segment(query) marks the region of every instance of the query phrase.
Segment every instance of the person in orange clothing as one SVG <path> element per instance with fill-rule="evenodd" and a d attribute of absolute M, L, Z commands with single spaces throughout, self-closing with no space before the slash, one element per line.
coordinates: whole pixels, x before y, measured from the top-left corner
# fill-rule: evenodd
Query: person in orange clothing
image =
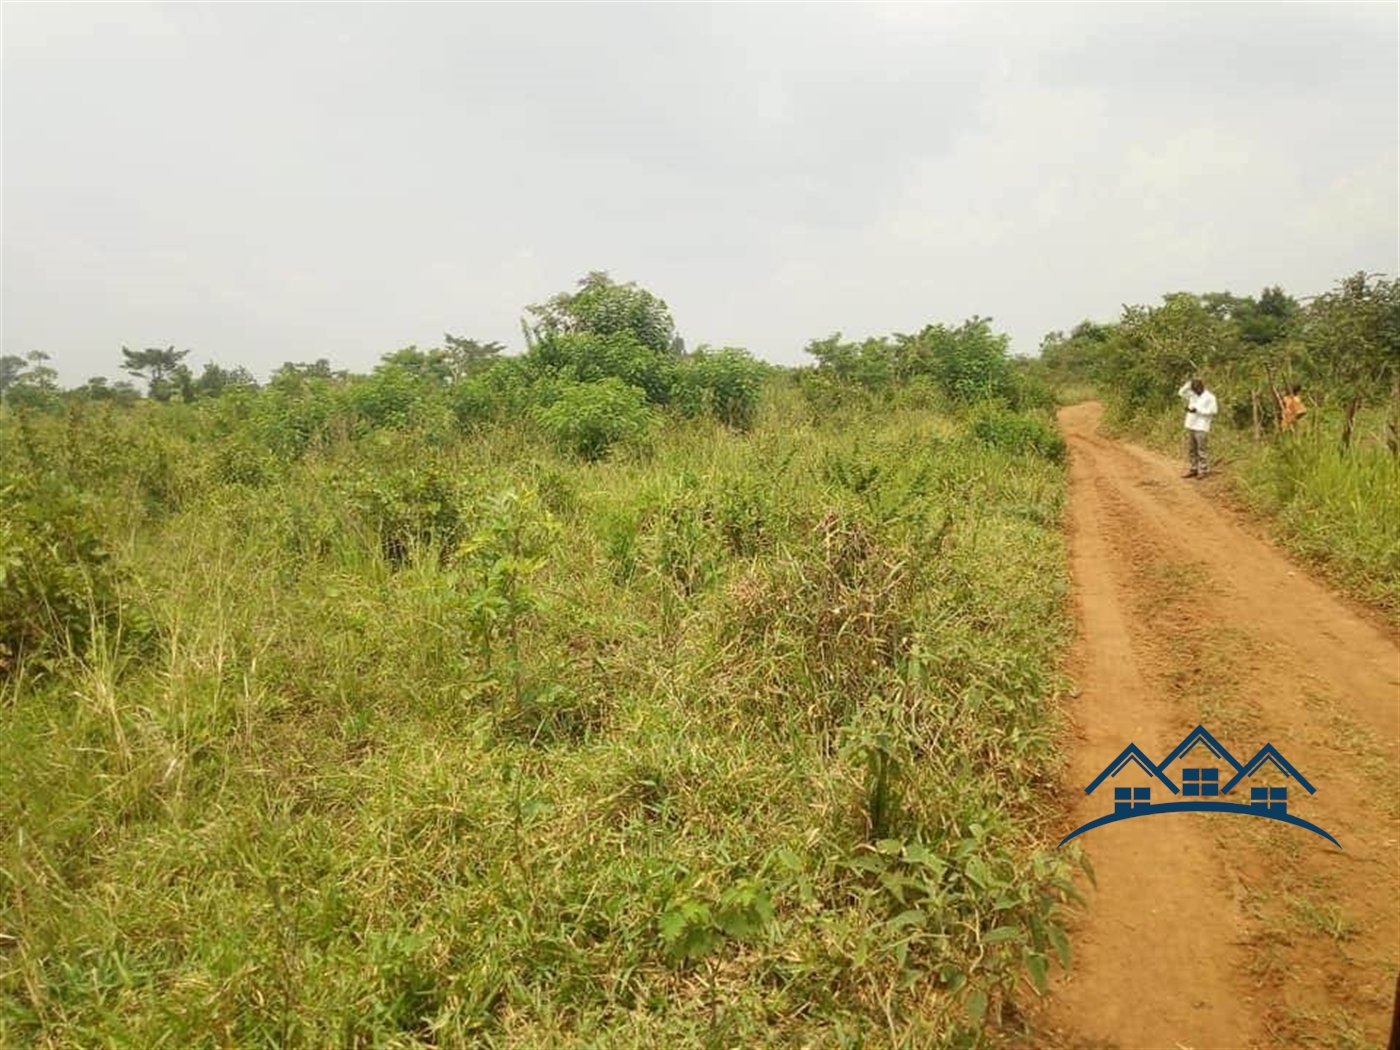
<path fill-rule="evenodd" d="M 1301 384 L 1294 383 L 1280 400 L 1282 414 L 1280 428 L 1285 431 L 1292 430 L 1300 418 L 1305 415 L 1307 410 L 1301 398 Z"/>

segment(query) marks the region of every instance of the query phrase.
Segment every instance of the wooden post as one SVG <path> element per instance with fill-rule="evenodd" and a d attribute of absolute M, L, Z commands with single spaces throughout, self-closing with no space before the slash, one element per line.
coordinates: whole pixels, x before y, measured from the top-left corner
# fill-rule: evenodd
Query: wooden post
<path fill-rule="evenodd" d="M 1275 423 L 1276 429 L 1282 430 L 1283 404 L 1283 395 L 1273 377 L 1272 370 L 1266 362 L 1264 368 L 1274 400 Z"/>
<path fill-rule="evenodd" d="M 1260 396 L 1257 388 L 1252 391 L 1252 411 L 1253 435 L 1256 442 L 1260 441 L 1262 437 L 1261 429 L 1260 406 Z"/>
<path fill-rule="evenodd" d="M 1393 457 L 1400 458 L 1400 375 L 1397 375 L 1393 389 L 1392 415 L 1389 425 L 1388 444 Z"/>
<path fill-rule="evenodd" d="M 1350 450 L 1355 420 L 1361 404 L 1361 399 L 1359 395 L 1354 394 L 1345 402 L 1343 428 L 1341 439 L 1342 450 Z"/>

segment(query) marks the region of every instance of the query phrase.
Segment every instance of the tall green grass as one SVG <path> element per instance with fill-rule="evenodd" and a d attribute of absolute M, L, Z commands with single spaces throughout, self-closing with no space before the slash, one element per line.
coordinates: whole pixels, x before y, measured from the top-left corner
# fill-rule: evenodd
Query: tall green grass
<path fill-rule="evenodd" d="M 965 1046 L 1019 1023 L 1019 1008 L 1068 949 L 1056 910 L 1069 892 L 1065 858 L 1042 849 L 1056 771 L 1055 670 L 1066 637 L 1063 468 L 1021 439 L 1004 447 L 931 408 L 863 411 L 841 424 L 813 417 L 792 390 L 776 385 L 753 431 L 740 435 L 707 421 L 671 421 L 646 449 L 587 464 L 564 456 L 526 425 L 348 436 L 289 461 L 181 406 L 1 421 L 7 473 L 53 472 L 95 499 L 120 614 L 93 619 L 88 636 L 8 675 L 0 697 L 0 1044 L 46 1046 Z"/>

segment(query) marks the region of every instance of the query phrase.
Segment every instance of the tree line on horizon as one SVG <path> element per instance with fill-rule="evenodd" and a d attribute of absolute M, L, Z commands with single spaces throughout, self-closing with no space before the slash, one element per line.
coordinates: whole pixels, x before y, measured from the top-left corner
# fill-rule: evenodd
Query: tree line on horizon
<path fill-rule="evenodd" d="M 874 393 L 924 384 L 954 404 L 996 400 L 1012 408 L 1050 405 L 1049 387 L 1087 383 L 1112 392 L 1116 411 L 1129 418 L 1170 406 L 1183 379 L 1201 373 L 1224 394 L 1230 422 L 1258 430 L 1278 423 L 1278 397 L 1295 383 L 1306 388 L 1310 401 L 1341 411 L 1343 446 L 1350 443 L 1357 413 L 1363 406 L 1392 403 L 1390 447 L 1400 450 L 1400 280 L 1362 272 L 1345 277 L 1328 293 L 1299 300 L 1275 284 L 1252 296 L 1223 292 L 1166 294 L 1158 305 L 1126 305 L 1118 321 L 1088 321 L 1043 337 L 1038 360 L 1012 357 L 1007 336 L 994 330 L 989 318 L 975 316 L 956 326 L 929 324 L 918 332 L 846 340 L 838 333 L 808 342 L 807 394 L 832 400 L 831 385 Z M 665 301 L 633 282 L 617 283 L 604 271 L 582 277 L 575 290 L 527 307 L 521 323 L 525 351 L 511 356 L 501 343 L 445 334 L 442 347 L 410 346 L 385 354 L 367 377 L 334 367 L 327 358 L 283 364 L 261 385 L 246 367 L 206 363 L 197 375 L 174 345 L 122 350 L 122 369 L 144 385 L 97 376 L 65 392 L 43 351 L 0 357 L 0 401 L 13 407 L 49 408 L 67 399 L 196 402 L 238 392 L 334 384 L 355 389 L 371 415 L 403 416 L 416 385 L 453 391 L 453 409 L 461 423 L 520 412 L 546 418 L 561 399 L 560 416 L 589 409 L 595 417 L 615 416 L 621 433 L 635 431 L 647 409 L 671 405 L 689 416 L 710 410 L 738 428 L 752 421 L 762 375 L 784 370 L 757 360 L 742 349 L 701 347 L 688 354 Z"/>
<path fill-rule="evenodd" d="M 779 369 L 735 347 L 687 349 L 665 301 L 633 282 L 619 283 L 600 270 L 585 275 L 573 289 L 526 307 L 521 324 L 525 350 L 512 356 L 502 344 L 447 334 L 441 347 L 410 346 L 385 354 L 367 376 L 334 367 L 328 359 L 284 363 L 261 385 L 246 368 L 209 363 L 196 375 L 176 346 L 121 349 L 122 369 L 142 384 L 97 377 L 64 392 L 44 353 L 0 359 L 0 399 L 13 409 L 45 411 L 73 402 L 223 403 L 237 424 L 251 418 L 261 444 L 278 456 L 295 456 L 332 431 L 405 427 L 448 416 L 458 427 L 525 419 L 540 426 L 571 452 L 595 460 L 617 445 L 642 443 L 661 412 L 686 418 L 710 415 L 736 431 L 753 425 L 765 377 L 782 372 L 796 373 L 802 394 L 818 412 L 908 389 L 920 400 L 954 406 L 988 402 L 1012 409 L 1049 406 L 1049 391 L 1032 387 L 1014 365 L 1007 336 L 993 330 L 990 319 L 976 316 L 956 326 L 929 324 L 916 333 L 845 340 L 839 332 L 810 342 L 805 349 L 814 362 L 809 368 Z M 1037 430 L 1036 444 L 1054 444 Z"/>

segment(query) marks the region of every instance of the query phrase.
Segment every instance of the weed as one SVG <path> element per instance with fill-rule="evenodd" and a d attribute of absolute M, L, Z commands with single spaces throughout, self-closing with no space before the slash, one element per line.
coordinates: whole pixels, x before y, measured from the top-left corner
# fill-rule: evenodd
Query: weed
<path fill-rule="evenodd" d="M 5 476 L 36 487 L 39 463 L 87 505 L 35 502 L 37 527 L 77 537 L 46 570 L 70 628 L 44 675 L 29 642 L 0 686 L 0 1042 L 22 1045 L 971 1045 L 991 1025 L 1019 1025 L 1018 1003 L 1042 988 L 1052 960 L 1068 961 L 1059 908 L 1070 893 L 1065 857 L 1039 852 L 1042 786 L 1055 780 L 1054 668 L 1066 638 L 1062 470 L 1051 458 L 971 438 L 967 422 L 940 412 L 941 386 L 894 408 L 842 394 L 841 413 L 814 418 L 797 383 L 769 376 L 759 406 L 746 406 L 748 365 L 730 356 L 709 367 L 697 417 L 646 402 L 646 452 L 626 434 L 604 451 L 578 419 L 532 423 L 530 406 L 559 403 L 570 380 L 503 361 L 441 390 L 413 386 L 410 356 L 365 383 L 310 366 L 211 403 L 84 407 L 78 415 L 0 415 L 0 448 L 17 450 Z M 139 608 L 153 642 L 130 645 Z"/>
<path fill-rule="evenodd" d="M 1334 902 L 1319 905 L 1305 898 L 1292 897 L 1287 900 L 1287 904 L 1297 923 L 1308 931 L 1322 934 L 1338 941 L 1345 941 L 1356 935 L 1357 929 L 1355 922 L 1345 915 L 1341 907 Z"/>

